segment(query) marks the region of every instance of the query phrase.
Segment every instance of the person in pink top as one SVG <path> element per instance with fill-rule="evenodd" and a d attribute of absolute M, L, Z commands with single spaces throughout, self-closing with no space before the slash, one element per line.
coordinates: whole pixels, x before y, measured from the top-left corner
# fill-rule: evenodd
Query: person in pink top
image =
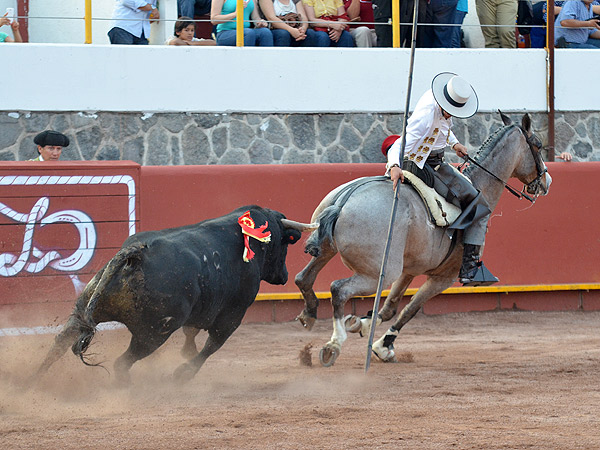
<path fill-rule="evenodd" d="M 356 47 L 366 47 L 368 48 L 377 46 L 377 38 L 374 27 L 374 22 L 373 5 L 371 0 L 344 0 L 344 6 L 347 14 L 351 22 L 362 22 L 362 25 L 350 25 L 350 32 L 355 41 Z"/>

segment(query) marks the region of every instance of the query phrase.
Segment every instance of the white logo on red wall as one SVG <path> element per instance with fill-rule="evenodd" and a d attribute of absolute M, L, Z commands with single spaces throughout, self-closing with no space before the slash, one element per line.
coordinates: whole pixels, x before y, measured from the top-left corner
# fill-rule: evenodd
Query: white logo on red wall
<path fill-rule="evenodd" d="M 39 273 L 48 266 L 56 270 L 64 272 L 76 272 L 83 268 L 93 257 L 96 244 L 96 231 L 92 220 L 86 213 L 76 210 L 69 210 L 59 211 L 46 216 L 49 207 L 50 199 L 42 196 L 35 204 L 29 213 L 22 213 L 13 210 L 0 202 L 0 214 L 5 215 L 15 221 L 25 224 L 22 249 L 19 254 L 7 253 L 0 254 L 0 275 L 7 277 L 14 276 L 23 270 L 32 273 Z M 77 229 L 79 237 L 79 247 L 70 254 L 62 254 L 54 250 L 44 252 L 35 246 L 35 234 L 36 226 L 42 227 L 55 223 L 64 223 L 71 224 Z M 76 290 L 80 291 L 82 285 L 74 274 L 70 274 Z"/>

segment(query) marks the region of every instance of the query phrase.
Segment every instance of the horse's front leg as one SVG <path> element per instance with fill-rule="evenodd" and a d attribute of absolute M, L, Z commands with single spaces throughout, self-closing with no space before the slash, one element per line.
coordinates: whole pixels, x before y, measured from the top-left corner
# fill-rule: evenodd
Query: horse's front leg
<path fill-rule="evenodd" d="M 414 278 L 412 275 L 404 274 L 393 283 L 383 306 L 380 310 L 377 317 L 376 326 L 383 322 L 390 320 L 396 315 L 398 304 L 403 297 L 408 287 Z M 363 317 L 349 316 L 345 319 L 346 331 L 353 333 L 360 333 L 361 337 L 368 336 L 372 321 L 372 310 L 369 315 Z"/>
<path fill-rule="evenodd" d="M 385 362 L 395 361 L 394 347 L 393 344 L 401 328 L 413 318 L 426 301 L 442 292 L 454 283 L 455 278 L 441 277 L 430 276 L 402 310 L 397 320 L 383 336 L 373 344 L 372 349 L 373 353 L 380 359 Z"/>
<path fill-rule="evenodd" d="M 341 348 L 347 337 L 344 316 L 344 308 L 347 301 L 352 297 L 369 295 L 373 293 L 377 286 L 375 281 L 369 278 L 358 275 L 355 275 L 350 278 L 334 281 L 331 286 L 331 292 L 332 296 L 331 300 L 333 311 L 333 332 L 330 341 L 321 349 L 319 357 L 322 365 L 326 367 L 332 366 L 341 352 Z"/>

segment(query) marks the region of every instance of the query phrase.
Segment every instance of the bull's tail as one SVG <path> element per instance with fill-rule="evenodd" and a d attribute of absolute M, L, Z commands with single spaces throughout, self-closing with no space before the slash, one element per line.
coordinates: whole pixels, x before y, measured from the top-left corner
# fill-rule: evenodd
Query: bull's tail
<path fill-rule="evenodd" d="M 115 275 L 124 268 L 135 266 L 141 260 L 142 250 L 145 246 L 140 244 L 136 244 L 121 249 L 107 264 L 91 295 L 87 304 L 79 313 L 76 318 L 80 332 L 76 340 L 71 347 L 73 353 L 81 359 L 84 364 L 89 365 L 99 365 L 90 363 L 86 360 L 84 354 L 88 348 L 95 334 L 97 324 L 93 317 L 94 312 L 102 295 L 107 291 L 107 285 L 113 280 Z"/>
<path fill-rule="evenodd" d="M 305 248 L 305 252 L 314 257 L 318 257 L 327 246 L 331 249 L 335 248 L 333 233 L 336 222 L 342 209 L 339 205 L 333 204 L 324 209 L 319 215 L 317 219 L 319 226 L 309 237 L 306 242 Z"/>

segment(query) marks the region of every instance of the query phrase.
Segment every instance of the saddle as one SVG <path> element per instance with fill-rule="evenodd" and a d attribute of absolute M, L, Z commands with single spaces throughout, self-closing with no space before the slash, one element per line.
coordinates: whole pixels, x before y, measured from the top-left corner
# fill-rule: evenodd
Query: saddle
<path fill-rule="evenodd" d="M 409 183 L 421 197 L 427 208 L 431 219 L 434 224 L 441 227 L 446 227 L 451 225 L 460 215 L 462 211 L 459 207 L 447 201 L 431 187 L 430 187 L 416 175 L 406 170 L 403 171 L 405 182 Z"/>

